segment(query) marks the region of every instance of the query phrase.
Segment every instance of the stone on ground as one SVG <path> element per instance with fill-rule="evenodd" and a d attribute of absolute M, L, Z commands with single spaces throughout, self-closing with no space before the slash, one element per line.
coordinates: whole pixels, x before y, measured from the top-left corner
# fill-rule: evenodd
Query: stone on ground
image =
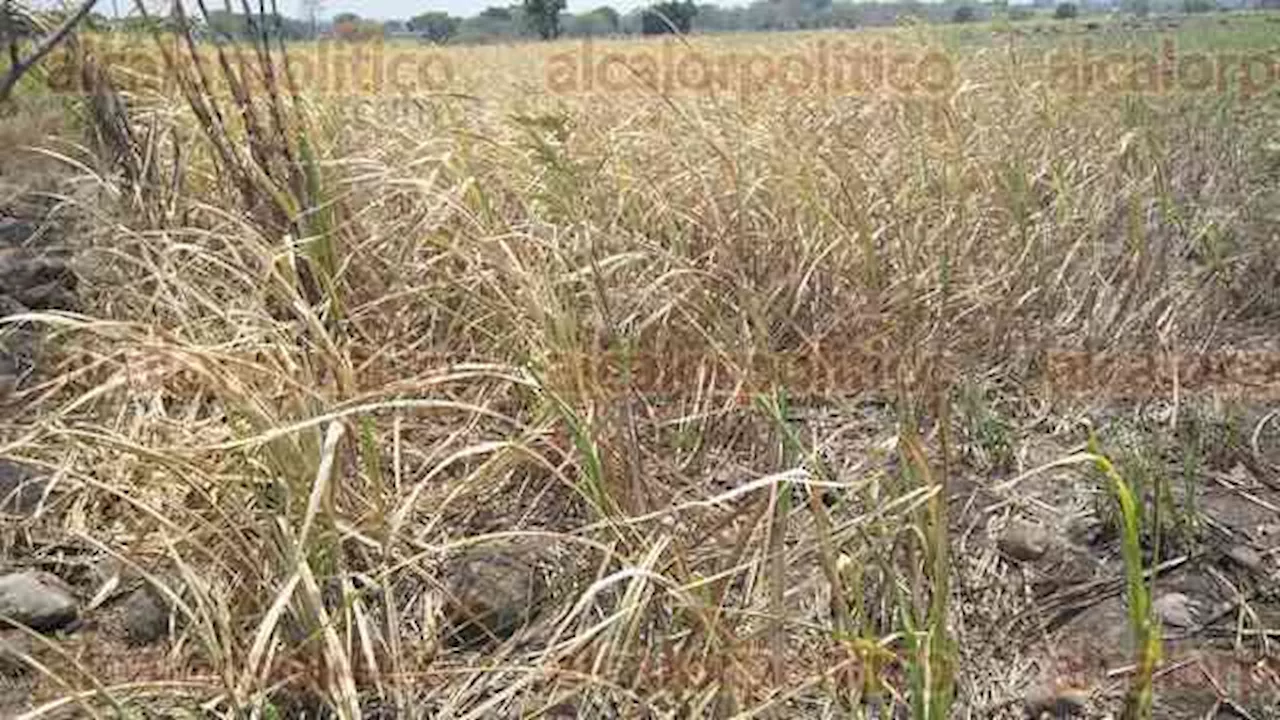
<path fill-rule="evenodd" d="M 7 216 L 0 216 L 0 246 L 19 246 L 25 244 L 39 230 L 34 223 Z"/>
<path fill-rule="evenodd" d="M 123 627 L 126 641 L 133 646 L 143 646 L 155 643 L 167 636 L 169 628 L 170 609 L 168 603 L 151 587 L 142 587 L 132 592 L 123 602 Z"/>
<path fill-rule="evenodd" d="M 69 590 L 56 578 L 45 573 L 27 571 L 0 576 L 0 615 L 38 631 L 47 632 L 63 629 L 78 618 L 78 603 Z"/>
<path fill-rule="evenodd" d="M 1160 596 L 1153 603 L 1153 609 L 1157 618 L 1165 625 L 1170 627 L 1187 628 L 1193 627 L 1196 623 L 1194 609 L 1191 599 L 1183 593 L 1172 592 Z"/>
<path fill-rule="evenodd" d="M 1088 693 L 1078 689 L 1048 688 L 1041 687 L 1031 690 L 1024 699 L 1024 709 L 1027 717 L 1037 720 L 1041 718 L 1070 718 L 1082 716 L 1087 709 Z"/>
<path fill-rule="evenodd" d="M 444 614 L 449 626 L 448 640 L 455 645 L 470 645 L 507 639 L 536 616 L 539 604 L 545 599 L 545 584 L 533 553 L 512 548 L 473 549 L 447 564 L 441 578 L 444 592 L 443 604 Z"/>
<path fill-rule="evenodd" d="M 1229 559 L 1243 568 L 1250 571 L 1257 572 L 1262 570 L 1263 562 L 1261 554 L 1253 548 L 1246 545 L 1235 545 L 1228 550 L 1227 555 Z"/>
<path fill-rule="evenodd" d="M 11 324 L 11 323 L 0 324 L 0 403 L 6 402 L 19 386 L 22 380 L 32 370 L 36 345 L 36 335 L 29 323 Z M 0 318 L 27 313 L 29 308 L 7 295 L 0 295 Z"/>
<path fill-rule="evenodd" d="M 1015 560 L 1026 562 L 1037 560 L 1047 552 L 1051 543 L 1050 535 L 1047 529 L 1039 524 L 1023 520 L 1013 520 L 1002 534 L 997 542 L 998 549 L 1007 556 Z"/>
<path fill-rule="evenodd" d="M 20 248 L 0 249 L 0 293 L 33 310 L 69 310 L 75 308 L 77 280 L 66 259 L 45 252 Z"/>

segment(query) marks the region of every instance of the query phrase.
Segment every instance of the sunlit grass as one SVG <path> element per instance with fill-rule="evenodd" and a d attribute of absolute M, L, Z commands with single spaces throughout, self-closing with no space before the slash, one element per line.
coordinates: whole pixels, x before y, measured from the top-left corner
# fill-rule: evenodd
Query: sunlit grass
<path fill-rule="evenodd" d="M 146 172 L 123 177 L 102 148 L 76 148 L 92 221 L 83 249 L 89 317 L 45 316 L 63 356 L 8 427 L 6 451 L 62 466 L 77 490 L 67 529 L 146 567 L 166 566 L 188 640 L 173 649 L 212 690 L 200 698 L 223 714 L 275 712 L 301 697 L 349 718 L 380 708 L 432 708 L 441 716 L 517 716 L 573 701 L 590 714 L 690 711 L 689 717 L 866 711 L 901 701 L 919 718 L 942 718 L 978 684 L 957 645 L 946 488 L 961 454 L 951 441 L 953 382 L 968 376 L 1034 394 L 1045 350 L 1141 348 L 1174 334 L 1187 346 L 1277 310 L 1274 253 L 1258 230 L 1276 104 L 1227 94 L 1068 93 L 1046 82 L 1039 43 L 954 42 L 961 30 L 915 27 L 898 30 L 532 44 L 401 52 L 449 60 L 448 82 L 407 96 L 373 87 L 339 93 L 299 80 L 296 99 L 283 73 L 246 98 L 189 85 L 187 98 L 135 88 L 128 152 Z M 440 643 L 439 561 L 464 546 L 531 536 L 565 575 L 533 631 L 481 653 Z M 765 82 L 712 93 L 646 80 L 642 64 L 670 53 L 810 58 L 839 38 L 886 55 L 941 53 L 953 81 L 929 91 L 873 87 L 856 94 Z M 803 434 L 797 400 L 837 405 L 862 390 L 894 405 L 883 439 L 894 463 L 850 462 L 856 474 L 833 474 L 822 455 L 873 451 Z M 881 368 L 843 386 L 786 387 L 776 356 L 804 351 L 829 366 L 874 356 Z M 548 74 L 587 53 L 627 57 L 628 88 L 553 89 Z M 971 397 L 969 438 L 995 464 L 1008 463 L 1004 425 Z M 1159 639 L 1134 615 L 1146 673 Z M 1125 510 L 1126 566 L 1141 579 Z M 279 48 L 243 60 L 257 74 Z M 616 360 L 624 356 L 644 372 L 644 387 Z M 204 68 L 221 85 L 242 71 Z"/>

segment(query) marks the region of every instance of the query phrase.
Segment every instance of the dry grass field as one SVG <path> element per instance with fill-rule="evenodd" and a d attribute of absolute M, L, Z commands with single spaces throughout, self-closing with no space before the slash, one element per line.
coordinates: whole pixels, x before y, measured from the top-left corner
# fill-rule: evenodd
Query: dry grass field
<path fill-rule="evenodd" d="M 1234 13 L 1197 17 L 1068 21 L 425 49 L 404 45 L 200 46 L 200 63 L 174 39 L 89 37 L 30 81 L 2 117 L 5 209 L 56 181 L 45 230 L 74 253 L 75 307 L 21 307 L 6 322 L 11 342 L 38 328 L 34 368 L 4 399 L 0 454 L 39 485 L 38 503 L 1 505 L 0 571 L 35 569 L 57 576 L 77 602 L 78 622 L 57 632 L 7 629 L 0 658 L 0 715 L 7 717 L 730 718 L 1118 716 L 1275 718 L 1280 697 L 1280 423 L 1274 420 L 1280 276 L 1280 15 Z"/>

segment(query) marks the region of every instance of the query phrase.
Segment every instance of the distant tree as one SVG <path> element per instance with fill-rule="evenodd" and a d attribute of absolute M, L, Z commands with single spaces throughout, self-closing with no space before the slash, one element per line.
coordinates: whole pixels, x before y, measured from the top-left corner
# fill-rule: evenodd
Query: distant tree
<path fill-rule="evenodd" d="M 701 3 L 697 8 L 694 27 L 700 30 L 721 31 L 731 31 L 743 29 L 745 24 L 746 8 L 741 7 L 717 5 L 712 3 Z M 637 30 L 642 29 L 643 10 L 638 16 L 633 13 L 627 19 L 633 20 Z M 628 26 L 628 21 L 624 19 L 623 24 L 624 28 Z"/>
<path fill-rule="evenodd" d="M 1121 5 L 1122 10 L 1133 14 L 1139 17 L 1145 17 L 1150 14 L 1151 6 L 1150 0 L 1124 0 Z"/>
<path fill-rule="evenodd" d="M 531 30 L 544 40 L 555 39 L 560 33 L 560 13 L 566 8 L 566 0 L 523 0 L 523 6 L 528 24 Z"/>
<path fill-rule="evenodd" d="M 488 7 L 479 13 L 478 17 L 486 20 L 509 21 L 514 18 L 510 9 L 506 7 Z"/>
<path fill-rule="evenodd" d="M 784 4 L 771 2 L 755 2 L 745 7 L 742 29 L 756 31 L 790 30 L 796 27 L 792 15 Z M 656 32 L 670 32 L 666 20 L 655 16 L 646 10 L 645 17 L 657 23 Z"/>
<path fill-rule="evenodd" d="M 241 39 L 248 35 L 248 27 L 247 16 L 223 10 L 211 10 L 207 17 L 207 29 L 217 37 L 227 37 Z M 137 16 L 130 16 L 122 19 L 122 25 L 127 31 L 138 32 L 149 32 L 153 29 L 148 25 L 147 19 Z"/>
<path fill-rule="evenodd" d="M 850 2 L 841 2 L 833 4 L 829 15 L 829 23 L 831 27 L 842 28 L 854 28 L 858 26 L 862 23 L 862 16 L 858 6 L 854 3 Z"/>
<path fill-rule="evenodd" d="M 656 4 L 647 9 L 642 16 L 642 33 L 646 35 L 656 35 L 672 33 L 688 33 L 692 26 L 693 20 L 697 13 L 697 6 L 690 0 L 669 0 L 665 2 Z"/>
<path fill-rule="evenodd" d="M 1217 5 L 1211 0 L 1184 0 L 1183 5 L 1183 11 L 1189 14 L 1204 13 L 1211 12 L 1217 9 Z"/>
<path fill-rule="evenodd" d="M 381 24 L 373 21 L 361 19 L 359 15 L 351 12 L 345 12 L 337 14 L 333 19 L 333 32 L 339 39 L 351 41 L 362 41 L 382 36 L 384 31 Z"/>
<path fill-rule="evenodd" d="M 976 13 L 973 7 L 967 5 L 963 5 L 956 8 L 952 17 L 952 21 L 956 23 L 966 23 L 976 21 Z"/>
<path fill-rule="evenodd" d="M 525 19 L 523 7 L 518 5 L 506 7 L 490 7 L 473 16 L 464 19 L 460 25 L 458 32 L 452 42 L 472 44 L 499 41 L 508 41 L 532 34 L 529 24 Z"/>
<path fill-rule="evenodd" d="M 600 36 L 618 33 L 621 21 L 621 17 L 612 8 L 602 7 L 588 12 L 572 16 L 565 24 L 563 30 L 564 34 L 575 36 Z"/>
<path fill-rule="evenodd" d="M 358 33 L 360 22 L 360 18 L 357 14 L 349 12 L 345 12 L 334 15 L 333 22 L 333 31 L 336 36 L 343 39 L 354 39 Z"/>
<path fill-rule="evenodd" d="M 419 33 L 436 43 L 444 43 L 456 35 L 461 23 L 461 19 L 440 11 L 432 11 L 416 16 L 409 21 L 408 26 L 412 32 Z"/>
<path fill-rule="evenodd" d="M 1061 3 L 1055 8 L 1054 15 L 1055 19 L 1072 19 L 1078 16 L 1078 7 L 1072 3 Z"/>
<path fill-rule="evenodd" d="M 611 32 L 617 32 L 620 26 L 621 19 L 618 12 L 610 6 L 599 6 L 590 13 L 604 21 L 609 27 Z"/>

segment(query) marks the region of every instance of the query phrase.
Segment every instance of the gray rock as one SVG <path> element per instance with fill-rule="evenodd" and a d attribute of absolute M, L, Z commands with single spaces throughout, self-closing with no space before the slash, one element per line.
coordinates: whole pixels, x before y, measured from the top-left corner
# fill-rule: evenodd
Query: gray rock
<path fill-rule="evenodd" d="M 25 306 L 37 310 L 74 308 L 77 280 L 66 259 L 45 252 L 23 249 L 0 249 L 0 294 L 6 295 Z"/>
<path fill-rule="evenodd" d="M 15 324 L 5 323 L 0 325 L 0 403 L 5 402 L 21 383 L 22 379 L 30 373 L 33 368 L 37 337 L 32 327 L 26 323 Z M 27 312 L 28 308 L 11 297 L 0 295 L 0 319 Z"/>
<path fill-rule="evenodd" d="M 1023 520 L 1013 520 L 1003 532 L 997 542 L 998 549 L 1007 556 L 1015 560 L 1025 562 L 1033 561 L 1043 556 L 1048 550 L 1051 544 L 1051 537 L 1049 532 L 1043 525 Z"/>
<path fill-rule="evenodd" d="M 0 515 L 17 515 L 26 516 L 35 512 L 44 497 L 50 483 L 50 478 L 30 466 L 0 459 Z"/>
<path fill-rule="evenodd" d="M 1027 717 L 1037 719 L 1047 717 L 1057 719 L 1083 716 L 1087 708 L 1088 694 L 1081 690 L 1067 689 L 1052 689 L 1038 688 L 1028 693 L 1024 700 L 1024 710 Z"/>
<path fill-rule="evenodd" d="M 1236 564 L 1248 570 L 1255 572 L 1261 571 L 1263 566 L 1263 559 L 1260 553 L 1251 547 L 1244 545 L 1236 545 L 1227 550 L 1227 557 Z"/>
<path fill-rule="evenodd" d="M 449 626 L 447 639 L 453 646 L 470 646 L 509 638 L 536 616 L 546 593 L 546 585 L 533 553 L 516 548 L 472 549 L 447 564 L 441 579 L 444 591 L 443 612 Z"/>
<path fill-rule="evenodd" d="M 1191 600 L 1186 594 L 1174 592 L 1161 595 L 1152 603 L 1152 608 L 1157 618 L 1165 625 L 1170 627 L 1189 628 L 1196 625 L 1194 608 Z"/>
<path fill-rule="evenodd" d="M 123 626 L 126 641 L 133 646 L 151 645 L 166 637 L 169 631 L 170 605 L 158 592 L 149 587 L 142 587 L 132 592 L 123 602 Z"/>
<path fill-rule="evenodd" d="M 12 217 L 0 217 L 0 245 L 7 246 L 20 246 L 36 233 L 37 229 L 35 224 Z"/>
<path fill-rule="evenodd" d="M 77 600 L 59 579 L 46 573 L 27 571 L 0 577 L 0 615 L 38 631 L 47 632 L 63 628 L 76 621 L 78 614 Z"/>
<path fill-rule="evenodd" d="M 31 286 L 19 292 L 15 298 L 33 308 L 48 310 L 75 310 L 78 306 L 78 301 L 74 291 L 74 283 L 68 284 L 64 281 L 53 281 Z"/>

